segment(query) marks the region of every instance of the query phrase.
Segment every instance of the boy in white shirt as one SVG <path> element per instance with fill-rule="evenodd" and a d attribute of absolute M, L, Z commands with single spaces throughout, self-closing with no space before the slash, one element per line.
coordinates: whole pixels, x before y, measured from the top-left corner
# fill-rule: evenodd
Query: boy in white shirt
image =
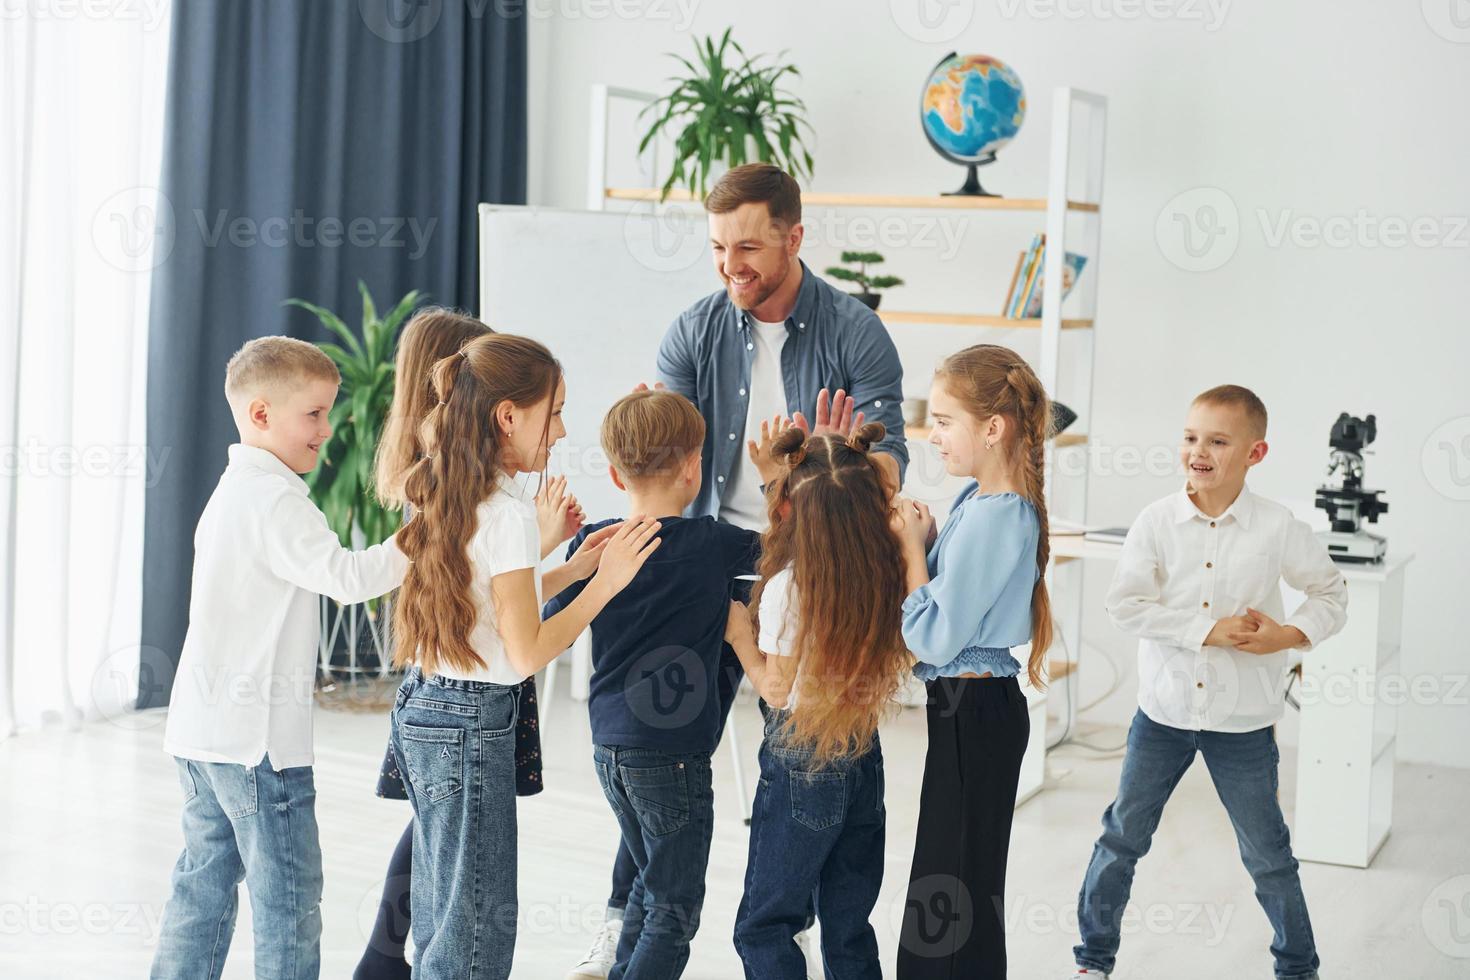
<path fill-rule="evenodd" d="M 1346 581 L 1310 528 L 1283 506 L 1252 494 L 1245 484 L 1246 471 L 1266 456 L 1266 408 L 1249 389 L 1226 384 L 1200 394 L 1190 407 L 1180 452 L 1189 480 L 1183 489 L 1146 507 L 1129 531 L 1105 605 L 1118 628 L 1139 636 L 1139 711 L 1132 722 L 1117 798 L 1109 807 L 1080 892 L 1078 912 L 1082 943 L 1074 948 L 1079 980 L 1105 977 L 1113 967 L 1136 863 L 1148 850 L 1166 801 L 1198 752 L 1203 758 L 1237 834 L 1240 852 L 1275 934 L 1271 947 L 1277 978 L 1316 978 L 1319 963 L 1302 888 L 1278 798 L 1278 755 L 1273 726 L 1281 716 L 1291 649 L 1309 649 L 1342 629 L 1347 598 Z M 1283 615 L 1279 580 L 1306 594 L 1306 599 L 1289 618 Z"/>
<path fill-rule="evenodd" d="M 252 902 L 257 976 L 315 978 L 319 974 L 321 858 L 315 818 L 311 712 L 318 637 L 319 592 L 342 602 L 360 602 L 400 585 L 409 563 L 392 540 L 357 553 L 342 547 L 298 474 L 310 472 L 332 428 L 327 419 L 341 379 L 333 362 L 318 347 L 289 337 L 265 337 L 248 342 L 229 360 L 224 390 L 241 437 L 197 525 L 189 624 L 172 691 L 164 748 L 175 757 L 184 793 L 184 850 L 176 864 L 151 977 L 191 980 L 219 978 L 235 925 L 238 883 L 245 880 Z"/>

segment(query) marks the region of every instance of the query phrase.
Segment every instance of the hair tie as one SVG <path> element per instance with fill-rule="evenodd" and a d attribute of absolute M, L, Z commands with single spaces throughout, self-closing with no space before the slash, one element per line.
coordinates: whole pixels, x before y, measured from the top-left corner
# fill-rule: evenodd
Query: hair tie
<path fill-rule="evenodd" d="M 459 352 L 467 361 L 469 359 L 469 355 L 467 349 L 468 348 L 461 348 Z"/>

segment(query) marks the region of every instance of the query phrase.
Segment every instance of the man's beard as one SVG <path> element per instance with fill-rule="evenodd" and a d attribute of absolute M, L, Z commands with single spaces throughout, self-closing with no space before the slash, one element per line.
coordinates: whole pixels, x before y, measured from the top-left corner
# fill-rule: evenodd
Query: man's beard
<path fill-rule="evenodd" d="M 781 287 L 790 271 L 789 264 L 783 267 L 783 272 L 779 280 L 772 282 L 766 279 L 760 280 L 765 284 L 765 288 L 758 291 L 752 299 L 742 300 L 737 298 L 733 290 L 733 283 L 727 286 L 727 293 L 736 307 L 745 311 L 751 310 L 760 306 L 767 300 Z"/>

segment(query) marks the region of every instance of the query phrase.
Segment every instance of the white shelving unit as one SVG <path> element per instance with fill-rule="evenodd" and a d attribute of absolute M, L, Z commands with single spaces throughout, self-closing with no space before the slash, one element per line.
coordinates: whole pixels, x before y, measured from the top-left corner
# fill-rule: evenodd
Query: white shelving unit
<path fill-rule="evenodd" d="M 1382 677 L 1403 677 L 1401 642 L 1405 569 L 1414 556 L 1390 554 L 1380 566 L 1340 566 L 1348 585 L 1348 619 L 1342 631 L 1304 659 L 1303 668 L 1295 822 L 1292 844 L 1299 860 L 1367 868 L 1391 831 L 1398 707 L 1378 689 Z"/>
<path fill-rule="evenodd" d="M 841 208 L 989 212 L 1033 212 L 1045 215 L 1046 249 L 1041 317 L 1021 319 L 974 311 L 936 312 L 877 311 L 900 347 L 904 345 L 902 325 L 948 326 L 965 329 L 1039 329 L 1040 353 L 1035 368 L 1049 395 L 1077 411 L 1082 426 L 1091 420 L 1093 342 L 1100 250 L 1100 229 L 1107 104 L 1105 97 L 1068 87 L 1054 89 L 1049 181 L 1046 198 L 1031 198 L 802 193 L 803 205 Z M 602 211 L 610 200 L 657 205 L 661 193 L 654 187 L 608 187 L 608 114 L 612 100 L 652 101 L 653 94 L 595 84 L 592 91 L 588 192 L 588 207 Z M 1049 576 L 1063 644 L 1071 656 L 1051 661 L 1053 679 L 1072 684 L 1081 626 L 1081 575 L 1054 563 Z M 1086 452 L 1086 435 L 1068 432 L 1048 446 L 1048 505 L 1055 518 L 1085 524 L 1087 467 L 1059 494 L 1055 455 L 1062 452 Z M 1030 741 L 1023 765 L 1018 805 L 1042 789 L 1047 741 L 1047 694 L 1024 683 L 1032 721 Z M 1068 249 L 1088 257 L 1088 264 L 1067 305 L 1080 315 L 1064 316 L 1062 297 L 1064 258 Z M 675 191 L 666 199 L 669 207 L 697 203 L 687 191 Z M 1073 377 L 1071 358 L 1086 357 L 1076 374 L 1081 388 L 1061 390 Z M 906 432 L 911 440 L 923 441 L 928 431 L 913 426 Z M 974 341 L 973 333 L 956 333 L 958 345 Z"/>

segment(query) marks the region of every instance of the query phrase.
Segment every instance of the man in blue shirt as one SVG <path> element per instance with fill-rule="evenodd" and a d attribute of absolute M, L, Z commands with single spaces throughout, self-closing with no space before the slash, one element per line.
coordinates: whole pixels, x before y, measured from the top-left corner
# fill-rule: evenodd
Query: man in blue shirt
<path fill-rule="evenodd" d="M 782 414 L 807 427 L 805 412 L 814 410 L 815 430 L 846 429 L 858 415 L 884 423 L 888 435 L 874 448 L 897 488 L 909 461 L 901 415 L 902 369 L 895 347 L 877 315 L 857 299 L 820 279 L 798 258 L 803 238 L 799 185 L 787 173 L 770 164 L 750 164 L 729 170 L 706 198 L 714 266 L 725 288 L 695 303 L 675 320 L 659 347 L 657 380 L 694 402 L 706 422 L 702 489 L 691 508 L 691 515 L 712 515 L 744 527 L 763 531 L 766 521 L 759 481 L 747 457 L 746 443 L 758 434 L 760 421 Z M 838 392 L 829 407 L 827 394 Z"/>

